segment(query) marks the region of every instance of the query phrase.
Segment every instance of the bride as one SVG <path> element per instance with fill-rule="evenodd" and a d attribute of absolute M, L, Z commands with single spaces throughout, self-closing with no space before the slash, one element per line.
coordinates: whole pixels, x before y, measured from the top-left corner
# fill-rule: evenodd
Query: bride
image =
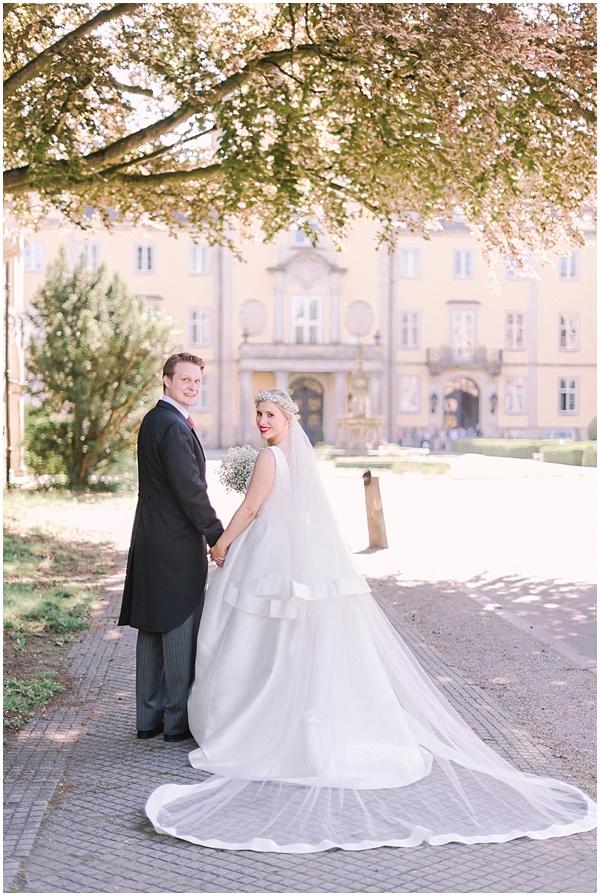
<path fill-rule="evenodd" d="M 322 486 L 311 446 L 295 416 L 298 409 L 287 393 L 272 389 L 256 395 L 256 423 L 268 446 L 259 452 L 245 498 L 210 554 L 219 567 L 208 588 L 199 634 L 195 678 L 188 704 L 189 726 L 199 747 L 189 754 L 191 765 L 208 773 L 196 785 L 161 785 L 150 797 L 145 810 L 158 832 L 214 848 L 309 853 L 336 847 L 352 850 L 422 844 L 503 842 L 523 836 L 542 840 L 595 828 L 595 805 L 581 790 L 560 781 L 519 772 L 477 737 L 433 685 L 376 603 L 339 532 Z"/>

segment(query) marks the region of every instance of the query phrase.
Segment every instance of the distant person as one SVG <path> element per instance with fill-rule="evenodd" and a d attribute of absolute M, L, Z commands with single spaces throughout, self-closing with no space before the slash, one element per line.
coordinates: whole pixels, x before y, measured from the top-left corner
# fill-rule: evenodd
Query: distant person
<path fill-rule="evenodd" d="M 224 530 L 208 498 L 205 471 L 205 456 L 188 411 L 197 403 L 205 363 L 194 354 L 180 353 L 167 358 L 163 371 L 163 397 L 143 419 L 138 436 L 139 493 L 128 560 L 121 613 L 118 624 L 138 628 L 136 655 L 136 696 L 137 738 L 149 739 L 163 732 L 165 741 L 179 741 L 190 737 L 187 715 L 187 700 L 193 675 L 197 635 L 203 604 L 208 562 L 206 544 L 213 545 Z"/>

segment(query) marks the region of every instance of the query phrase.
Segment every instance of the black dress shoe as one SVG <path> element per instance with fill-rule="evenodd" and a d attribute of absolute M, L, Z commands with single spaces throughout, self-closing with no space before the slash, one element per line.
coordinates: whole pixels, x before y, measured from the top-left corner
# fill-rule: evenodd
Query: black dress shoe
<path fill-rule="evenodd" d="M 174 734 L 164 734 L 164 742 L 178 742 L 186 740 L 192 738 L 193 736 L 189 730 L 188 730 Z"/>
<path fill-rule="evenodd" d="M 160 734 L 164 730 L 162 725 L 153 729 L 145 730 L 137 730 L 137 739 L 145 740 L 150 739 Z"/>

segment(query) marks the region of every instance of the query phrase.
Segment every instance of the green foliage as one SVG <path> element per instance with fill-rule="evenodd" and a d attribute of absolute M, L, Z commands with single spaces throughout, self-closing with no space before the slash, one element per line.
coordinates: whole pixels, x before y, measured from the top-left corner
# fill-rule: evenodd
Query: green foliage
<path fill-rule="evenodd" d="M 57 692 L 63 689 L 56 677 L 64 658 L 64 648 L 74 640 L 74 633 L 89 626 L 89 616 L 93 601 L 104 591 L 102 578 L 106 570 L 105 547 L 93 542 L 71 541 L 58 531 L 54 522 L 43 528 L 38 524 L 40 508 L 53 516 L 57 509 L 71 508 L 80 501 L 71 497 L 58 499 L 56 493 L 32 494 L 11 491 L 5 497 L 5 523 L 3 549 L 4 569 L 4 728 L 15 732 Z M 87 497 L 82 503 L 93 503 Z"/>
<path fill-rule="evenodd" d="M 597 467 L 597 441 L 595 440 L 583 444 L 585 444 L 583 456 L 581 464 L 585 467 Z"/>
<path fill-rule="evenodd" d="M 147 312 L 140 300 L 129 294 L 118 274 L 106 285 L 103 267 L 89 269 L 82 257 L 71 272 L 68 267 L 65 252 L 62 247 L 56 260 L 48 269 L 47 280 L 33 300 L 31 314 L 32 334 L 28 350 L 29 390 L 33 400 L 26 431 L 27 453 L 31 469 L 38 475 L 63 476 L 70 488 L 87 488 L 96 476 L 114 465 L 123 451 L 133 447 L 138 423 L 144 411 L 151 391 L 157 386 L 160 369 L 171 344 L 172 324 L 157 312 Z"/>
<path fill-rule="evenodd" d="M 579 466 L 597 466 L 596 442 L 569 442 L 562 444 L 559 440 L 541 439 L 479 439 L 459 439 L 452 442 L 452 452 L 461 454 L 474 453 L 490 456 L 530 459 L 536 454 L 541 454 L 543 461 Z"/>
<path fill-rule="evenodd" d="M 597 441 L 597 417 L 594 417 L 590 422 L 588 426 L 588 439 L 593 441 Z"/>
<path fill-rule="evenodd" d="M 3 678 L 3 697 L 5 718 L 4 722 L 5 728 L 20 728 L 35 709 L 41 708 L 53 696 L 64 689 L 63 685 L 58 681 L 55 673 L 47 672 L 32 678 L 23 679 Z"/>
<path fill-rule="evenodd" d="M 543 447 L 541 453 L 544 462 L 563 464 L 573 466 L 581 466 L 584 453 L 583 443 L 572 443 L 563 445 L 547 446 Z"/>
<path fill-rule="evenodd" d="M 76 572 L 83 559 L 99 575 L 98 548 L 88 549 L 64 543 L 46 534 L 29 531 L 25 534 L 16 530 L 8 523 L 4 533 L 4 628 L 14 634 L 19 633 L 26 636 L 40 631 L 71 632 L 89 627 L 88 617 L 91 604 L 98 591 L 97 584 L 81 581 Z"/>
<path fill-rule="evenodd" d="M 478 438 L 476 439 L 458 439 L 451 442 L 453 453 L 474 453 L 491 456 L 531 459 L 533 454 L 539 452 L 544 444 L 556 444 L 553 440 L 517 439 L 502 439 Z"/>
<path fill-rule="evenodd" d="M 65 598 L 72 598 L 75 594 L 67 589 L 56 589 L 48 594 L 50 599 L 42 601 L 39 606 L 24 618 L 36 621 L 42 621 L 45 628 L 58 632 L 68 632 L 77 631 L 88 628 L 90 624 L 87 618 L 88 614 L 88 604 L 76 604 L 72 606 L 64 606 Z"/>
<path fill-rule="evenodd" d="M 313 214 L 330 233 L 339 233 L 349 219 L 367 212 L 382 222 L 382 235 L 392 241 L 397 225 L 427 230 L 427 222 L 451 215 L 459 205 L 485 251 L 497 250 L 519 259 L 525 251 L 582 241 L 572 217 L 595 198 L 595 3 L 305 3 L 158 3 L 99 5 L 69 2 L 7 4 L 4 18 L 6 157 L 5 192 L 20 215 L 39 216 L 50 202 L 81 225 L 87 205 L 139 219 L 145 214 L 173 229 L 184 215 L 198 233 L 223 242 L 233 219 L 251 230 L 258 220 L 267 237 L 297 220 L 306 225 Z M 37 191 L 35 211 L 30 205 L 30 191 Z"/>
<path fill-rule="evenodd" d="M 426 475 L 445 475 L 450 469 L 450 465 L 444 462 L 399 460 L 393 457 L 369 457 L 366 462 L 364 458 L 348 456 L 339 456 L 334 459 L 334 467 L 347 468 L 355 468 L 364 472 L 368 469 L 375 470 L 390 470 L 399 475 L 411 474 Z"/>

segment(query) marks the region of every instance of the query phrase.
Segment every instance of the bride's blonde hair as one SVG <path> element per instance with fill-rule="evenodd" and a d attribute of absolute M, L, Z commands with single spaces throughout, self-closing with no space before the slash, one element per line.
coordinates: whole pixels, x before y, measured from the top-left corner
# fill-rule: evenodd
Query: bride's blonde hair
<path fill-rule="evenodd" d="M 262 402 L 267 401 L 271 402 L 279 406 L 284 414 L 291 420 L 298 412 L 299 408 L 293 401 L 288 393 L 282 390 L 276 389 L 260 391 L 254 398 L 255 407 Z"/>

